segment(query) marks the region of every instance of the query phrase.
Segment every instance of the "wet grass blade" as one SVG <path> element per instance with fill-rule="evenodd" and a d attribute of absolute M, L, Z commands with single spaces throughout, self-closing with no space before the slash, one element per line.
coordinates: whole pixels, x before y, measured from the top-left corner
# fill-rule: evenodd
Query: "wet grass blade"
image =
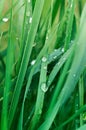
<path fill-rule="evenodd" d="M 71 94 L 73 92 L 77 82 L 78 82 L 80 76 L 85 68 L 86 62 L 85 52 L 86 50 L 86 43 L 85 45 L 86 38 L 85 34 L 86 30 L 86 17 L 83 17 L 84 12 L 86 15 L 86 4 L 83 11 L 82 18 L 81 17 L 83 25 L 82 27 L 80 26 L 79 34 L 77 36 L 76 40 L 75 53 L 72 64 L 70 70 L 70 72 L 67 79 L 61 92 L 59 96 L 58 100 L 55 104 L 52 110 L 51 111 L 50 116 L 48 113 L 48 118 L 46 115 L 46 120 L 44 122 L 40 127 L 39 130 L 46 129 L 44 130 L 48 130 L 51 126 L 55 118 L 57 113 L 58 113 L 59 109 L 67 100 Z M 80 54 L 79 52 L 80 50 Z"/>
<path fill-rule="evenodd" d="M 36 100 L 35 111 L 31 121 L 29 129 L 31 130 L 36 129 L 39 122 L 40 117 L 41 117 L 43 106 L 44 99 L 45 93 L 48 89 L 46 84 L 46 80 L 47 68 L 47 57 L 46 56 L 42 58 L 41 69 L 40 77 L 38 89 L 37 98 Z"/>

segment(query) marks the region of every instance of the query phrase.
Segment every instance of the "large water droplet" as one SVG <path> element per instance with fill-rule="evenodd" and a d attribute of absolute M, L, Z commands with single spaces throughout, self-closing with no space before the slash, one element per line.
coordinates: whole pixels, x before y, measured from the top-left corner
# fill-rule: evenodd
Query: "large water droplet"
<path fill-rule="evenodd" d="M 8 18 L 3 18 L 2 20 L 3 22 L 7 22 L 8 20 Z"/>
<path fill-rule="evenodd" d="M 46 62 L 47 60 L 46 56 L 45 58 L 44 56 L 42 59 L 42 62 Z"/>
<path fill-rule="evenodd" d="M 41 89 L 43 92 L 47 92 L 48 88 L 46 85 L 46 83 L 42 83 L 41 88 Z"/>
<path fill-rule="evenodd" d="M 31 60 L 31 65 L 34 65 L 36 61 L 37 60 L 33 60 L 32 62 Z"/>

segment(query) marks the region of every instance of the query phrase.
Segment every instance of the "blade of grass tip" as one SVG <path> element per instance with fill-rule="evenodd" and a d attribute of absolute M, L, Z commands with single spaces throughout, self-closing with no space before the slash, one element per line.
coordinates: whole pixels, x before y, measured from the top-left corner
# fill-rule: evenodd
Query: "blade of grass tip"
<path fill-rule="evenodd" d="M 23 54 L 25 45 L 24 42 L 25 28 L 26 23 L 25 25 L 26 21 L 26 17 L 27 5 L 27 0 L 25 0 L 25 5 L 24 16 L 22 28 L 21 38 L 20 42 L 21 40 L 20 45 L 20 55 L 17 67 L 17 71 L 18 71 L 20 66 Z"/>
<path fill-rule="evenodd" d="M 74 4 L 75 6 L 74 0 L 70 0 L 72 1 L 68 1 L 70 2 L 69 7 L 69 13 L 67 23 L 66 34 L 65 41 L 64 50 L 66 51 L 69 47 L 69 45 L 71 37 L 72 28 L 73 24 L 74 12 Z"/>
<path fill-rule="evenodd" d="M 36 0 L 35 8 L 34 9 L 33 15 L 32 19 L 33 18 L 30 29 L 28 33 L 28 34 L 25 47 L 23 56 L 22 61 L 21 63 L 19 72 L 15 88 L 11 104 L 9 112 L 9 130 L 15 113 L 19 98 L 19 97 L 23 83 L 25 75 L 27 68 L 27 67 L 32 50 L 32 47 L 34 46 L 32 46 L 34 41 L 37 30 L 41 15 L 44 3 L 44 0 Z M 39 11 L 38 9 L 39 7 Z"/>
<path fill-rule="evenodd" d="M 36 102 L 35 110 L 34 114 L 30 123 L 30 125 L 29 129 L 32 130 L 36 129 L 39 122 L 40 117 L 41 117 L 43 105 L 44 100 L 45 92 L 47 92 L 48 89 L 46 85 L 46 81 L 47 69 L 47 57 L 45 56 L 42 58 L 41 69 L 40 77 L 38 90 Z"/>
<path fill-rule="evenodd" d="M 50 114 L 49 116 L 48 114 L 48 119 L 46 115 L 46 120 L 44 122 L 39 128 L 38 130 L 43 130 L 41 129 L 48 130 L 50 128 L 55 118 L 57 113 L 58 113 L 59 109 L 67 100 L 71 94 L 73 92 L 78 81 L 80 76 L 85 68 L 86 62 L 85 51 L 86 53 L 86 42 L 85 44 L 86 38 L 85 34 L 86 28 L 86 16 L 84 19 L 84 16 L 82 22 L 83 24 L 82 29 L 80 25 L 80 29 L 76 39 L 75 53 L 71 67 L 70 72 L 65 83 L 63 88 L 58 98 L 58 100 L 54 106 Z M 86 4 L 83 10 L 83 13 L 85 13 L 86 15 Z M 83 14 L 81 15 L 83 16 Z"/>
<path fill-rule="evenodd" d="M 79 101 L 80 109 L 84 104 L 84 84 L 83 75 L 82 75 L 79 81 Z M 83 113 L 81 113 L 80 116 L 80 126 L 82 126 L 84 122 L 83 121 Z"/>
<path fill-rule="evenodd" d="M 8 45 L 7 53 L 6 62 L 6 71 L 5 80 L 4 95 L 2 109 L 1 122 L 2 122 L 1 125 L 1 130 L 8 130 L 8 104 L 9 100 L 8 95 L 10 90 L 11 84 L 11 76 L 12 72 L 13 58 L 13 53 L 14 49 L 13 51 L 12 35 L 12 18 L 13 20 L 12 12 L 13 12 L 11 8 L 10 24 L 9 30 Z M 12 0 L 12 4 L 13 4 L 13 0 Z"/>
<path fill-rule="evenodd" d="M 64 122 L 59 126 L 54 130 L 57 130 L 61 128 L 73 120 L 81 114 L 79 113 L 84 113 L 82 112 L 86 111 L 86 105 L 84 105 L 78 110 L 76 110 L 78 111 L 69 118 L 69 119 Z"/>

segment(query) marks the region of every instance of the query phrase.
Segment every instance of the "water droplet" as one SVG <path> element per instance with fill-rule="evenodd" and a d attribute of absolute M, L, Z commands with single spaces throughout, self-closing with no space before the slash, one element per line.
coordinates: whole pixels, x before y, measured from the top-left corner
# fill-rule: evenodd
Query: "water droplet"
<path fill-rule="evenodd" d="M 46 83 L 42 83 L 41 88 L 41 89 L 43 92 L 47 92 L 48 88 L 46 85 Z"/>
<path fill-rule="evenodd" d="M 3 22 L 7 22 L 8 20 L 8 18 L 3 18 L 2 20 Z"/>
<path fill-rule="evenodd" d="M 54 56 L 53 59 L 56 59 L 57 57 L 58 56 Z"/>
<path fill-rule="evenodd" d="M 28 4 L 29 3 L 32 1 L 28 0 Z"/>
<path fill-rule="evenodd" d="M 72 4 L 70 6 L 72 9 Z"/>
<path fill-rule="evenodd" d="M 16 40 L 19 40 L 18 36 L 17 38 L 16 36 Z"/>
<path fill-rule="evenodd" d="M 46 40 L 48 40 L 48 36 L 46 36 Z"/>
<path fill-rule="evenodd" d="M 34 48 L 36 45 L 36 43 L 34 43 L 33 46 Z"/>
<path fill-rule="evenodd" d="M 74 75 L 73 73 L 73 77 L 76 77 L 75 73 Z"/>
<path fill-rule="evenodd" d="M 70 43 L 73 44 L 74 42 L 72 39 Z"/>
<path fill-rule="evenodd" d="M 65 61 L 66 59 L 64 56 L 63 60 Z"/>
<path fill-rule="evenodd" d="M 42 62 L 46 62 L 47 60 L 46 56 L 45 58 L 44 56 L 42 59 Z"/>
<path fill-rule="evenodd" d="M 62 52 L 64 53 L 64 48 L 62 48 Z"/>
<path fill-rule="evenodd" d="M 1 97 L 0 100 L 1 102 L 3 99 L 3 97 Z"/>
<path fill-rule="evenodd" d="M 54 49 L 54 52 L 58 51 L 56 50 L 58 49 Z"/>
<path fill-rule="evenodd" d="M 39 116 L 42 112 L 41 108 L 38 112 Z"/>
<path fill-rule="evenodd" d="M 32 23 L 32 17 L 30 17 L 29 22 L 30 23 Z"/>
<path fill-rule="evenodd" d="M 44 70 L 47 70 L 47 66 L 44 66 Z"/>
<path fill-rule="evenodd" d="M 31 60 L 31 65 L 34 65 L 36 61 L 37 60 L 33 60 L 32 62 Z"/>
<path fill-rule="evenodd" d="M 48 84 L 50 84 L 50 80 L 48 80 Z"/>

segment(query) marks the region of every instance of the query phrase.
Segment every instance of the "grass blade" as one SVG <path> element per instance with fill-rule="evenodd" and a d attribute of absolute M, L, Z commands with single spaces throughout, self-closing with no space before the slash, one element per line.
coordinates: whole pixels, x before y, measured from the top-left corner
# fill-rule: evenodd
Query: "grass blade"
<path fill-rule="evenodd" d="M 10 128 L 15 112 L 16 108 L 18 103 L 19 97 L 21 90 L 25 75 L 27 68 L 27 67 L 29 60 L 32 50 L 32 46 L 35 38 L 36 33 L 40 19 L 42 10 L 44 4 L 44 0 L 37 0 L 35 6 L 34 10 L 32 23 L 30 29 L 29 33 L 28 31 L 28 36 L 26 42 L 26 44 L 22 60 L 19 73 L 18 76 L 18 77 L 15 88 L 13 97 L 10 108 L 9 115 L 9 128 Z M 39 7 L 39 11 L 38 9 Z"/>
<path fill-rule="evenodd" d="M 1 130 L 8 130 L 8 106 L 9 100 L 8 95 L 10 90 L 11 84 L 11 76 L 12 72 L 13 60 L 13 50 L 14 52 L 13 46 L 14 48 L 12 41 L 13 43 L 12 38 L 12 17 L 13 19 L 12 12 L 12 8 L 11 10 L 10 23 L 9 32 L 8 47 L 7 51 L 6 66 L 6 71 L 5 80 L 4 95 L 3 102 L 2 111 L 2 115 L 1 122 L 2 122 L 1 126 Z M 13 5 L 13 0 L 12 3 Z"/>

